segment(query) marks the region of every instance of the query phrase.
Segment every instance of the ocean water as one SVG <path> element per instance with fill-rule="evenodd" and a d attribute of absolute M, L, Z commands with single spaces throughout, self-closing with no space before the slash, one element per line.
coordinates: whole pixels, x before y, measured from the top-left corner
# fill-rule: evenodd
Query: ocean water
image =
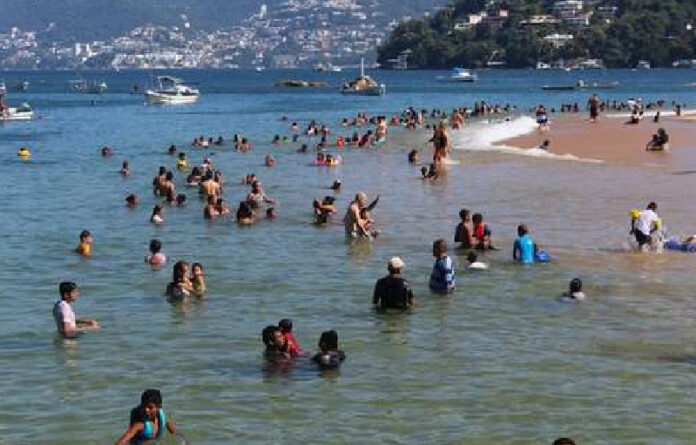
<path fill-rule="evenodd" d="M 333 88 L 305 90 L 274 88 L 273 83 L 283 78 L 324 79 L 335 85 L 353 76 L 350 72 L 327 74 L 299 71 L 192 71 L 179 74 L 201 87 L 201 103 L 192 106 L 148 107 L 128 91 L 134 83 L 145 84 L 147 73 L 85 73 L 85 77 L 109 82 L 110 93 L 100 96 L 70 94 L 67 85 L 74 73 L 3 73 L 8 86 L 22 78 L 31 81 L 30 92 L 10 94 L 9 103 L 30 102 L 41 116 L 38 121 L 0 125 L 0 187 L 3 191 L 1 262 L 0 362 L 5 373 L 0 386 L 0 444 L 112 444 L 127 427 L 129 412 L 145 388 L 161 388 L 166 409 L 191 444 L 298 442 L 420 444 L 550 443 L 555 437 L 570 436 L 580 443 L 694 443 L 696 347 L 694 255 L 672 252 L 642 256 L 627 250 L 628 211 L 655 200 L 671 234 L 696 233 L 691 205 L 694 176 L 665 168 L 631 167 L 531 156 L 489 147 L 491 143 L 533 127 L 525 117 L 508 122 L 479 122 L 452 136 L 461 162 L 436 184 L 420 181 L 418 167 L 406 163 L 406 153 L 414 147 L 429 157 L 428 133 L 391 129 L 389 141 L 378 149 L 343 151 L 344 164 L 333 169 L 311 167 L 312 154 L 296 154 L 297 144 L 270 145 L 273 134 L 290 135 L 289 122 L 316 118 L 345 135 L 338 122 L 361 111 L 391 115 L 407 106 L 447 108 L 472 105 L 475 100 L 526 107 L 586 101 L 587 92 L 542 92 L 540 85 L 573 83 L 578 79 L 621 83 L 601 96 L 619 100 L 635 97 L 696 103 L 693 70 L 564 72 L 479 71 L 480 83 L 456 86 L 434 80 L 445 72 L 372 72 L 389 87 L 385 98 L 344 98 Z M 147 220 L 155 200 L 149 189 L 158 166 L 175 167 L 165 148 L 174 143 L 198 164 L 205 153 L 187 146 L 199 134 L 229 138 L 239 132 L 252 139 L 255 149 L 242 155 L 229 146 L 207 150 L 227 181 L 223 193 L 231 208 L 248 193 L 239 180 L 250 171 L 259 175 L 268 194 L 277 199 L 278 220 L 241 228 L 229 221 L 204 222 L 202 203 L 177 172 L 176 185 L 190 198 L 186 208 L 165 208 L 166 225 L 154 228 Z M 499 250 L 484 256 L 492 269 L 475 275 L 464 271 L 465 257 L 452 247 L 459 289 L 448 297 L 428 292 L 432 240 L 442 237 L 451 242 L 459 209 L 465 207 L 484 214 Z M 305 351 L 313 351 L 321 331 L 335 328 L 348 358 L 338 373 L 319 373 L 305 358 L 289 369 L 270 369 L 262 359 L 261 328 L 286 317 L 293 319 L 295 334 Z M 162 297 L 172 269 L 152 270 L 143 263 L 150 238 L 160 239 L 170 260 L 199 261 L 204 265 L 209 293 L 203 300 L 174 306 Z M 370 312 L 372 288 L 393 255 L 402 256 L 418 302 L 414 313 L 384 316 Z M 98 318 L 104 330 L 71 341 L 58 338 L 51 314 L 59 281 L 75 280 L 83 291 L 75 307 L 78 316 Z M 374 212 L 381 234 L 376 243 L 346 243 L 340 219 L 349 201 L 358 189 L 381 199 Z M 529 224 L 533 238 L 554 256 L 553 263 L 523 268 L 511 263 L 511 246 L 519 223 Z M 339 214 L 328 228 L 312 226 L 312 200 L 329 194 L 333 179 L 342 179 L 344 189 L 336 194 Z M 583 279 L 588 299 L 582 305 L 561 304 L 556 299 L 575 275 Z M 82 229 L 90 229 L 95 239 L 92 258 L 84 260 L 72 253 Z M 132 211 L 123 205 L 124 196 L 137 192 L 142 204 Z M 34 153 L 29 162 L 17 160 L 16 149 L 26 143 Z M 129 160 L 133 176 L 123 179 L 118 173 L 121 161 Z M 97 150 L 106 143 L 115 149 L 114 157 L 103 160 Z M 262 166 L 268 152 L 279 161 L 273 169 Z"/>

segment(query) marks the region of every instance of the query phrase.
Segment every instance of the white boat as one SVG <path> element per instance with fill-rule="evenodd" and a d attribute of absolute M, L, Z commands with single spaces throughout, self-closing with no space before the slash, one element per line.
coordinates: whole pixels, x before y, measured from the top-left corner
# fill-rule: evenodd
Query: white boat
<path fill-rule="evenodd" d="M 549 70 L 551 69 L 551 65 L 543 62 L 542 61 L 538 61 L 536 65 L 536 69 L 539 70 Z"/>
<path fill-rule="evenodd" d="M 316 65 L 315 66 L 315 70 L 319 72 L 342 72 L 341 68 L 330 63 L 326 64 L 320 63 Z"/>
<path fill-rule="evenodd" d="M 146 102 L 150 104 L 187 104 L 199 102 L 199 90 L 182 84 L 183 80 L 169 76 L 158 76 L 155 78 L 157 86 L 155 89 L 150 89 L 146 90 L 145 95 Z"/>
<path fill-rule="evenodd" d="M 472 74 L 468 69 L 458 67 L 453 68 L 448 80 L 452 82 L 474 82 L 478 80 L 478 76 L 476 74 Z"/>
<path fill-rule="evenodd" d="M 651 69 L 651 65 L 649 61 L 643 60 L 639 60 L 637 64 L 636 69 Z"/>
<path fill-rule="evenodd" d="M 370 77 L 364 74 L 364 62 L 362 58 L 361 61 L 360 76 L 355 79 L 354 81 L 346 83 L 342 86 L 340 90 L 342 94 L 351 95 L 380 96 L 386 94 L 386 86 L 383 84 L 379 84 Z"/>
<path fill-rule="evenodd" d="M 0 122 L 11 121 L 26 121 L 35 119 L 35 114 L 28 103 L 23 103 L 18 107 L 14 108 L 10 107 L 6 108 L 4 111 L 0 112 Z"/>
<path fill-rule="evenodd" d="M 78 93 L 85 94 L 101 94 L 106 93 L 108 89 L 108 85 L 104 82 L 92 81 L 88 82 L 84 79 L 75 80 L 69 81 L 71 85 L 72 90 Z"/>
<path fill-rule="evenodd" d="M 8 106 L 5 101 L 5 96 L 7 92 L 7 89 L 4 82 L 0 82 L 0 122 L 13 121 L 21 121 L 32 120 L 34 117 L 34 113 L 31 107 L 28 103 L 24 103 L 15 108 Z"/>

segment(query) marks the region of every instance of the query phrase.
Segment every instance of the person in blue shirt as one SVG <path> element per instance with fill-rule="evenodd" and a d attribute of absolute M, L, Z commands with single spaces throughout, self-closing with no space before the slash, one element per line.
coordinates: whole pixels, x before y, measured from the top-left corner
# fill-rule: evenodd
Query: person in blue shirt
<path fill-rule="evenodd" d="M 439 293 L 448 293 L 453 291 L 456 285 L 453 263 L 452 259 L 447 254 L 447 245 L 445 239 L 438 239 L 433 244 L 433 255 L 436 259 L 430 277 L 429 286 L 431 291 Z"/>
<path fill-rule="evenodd" d="M 515 240 L 513 248 L 513 259 L 523 264 L 533 264 L 534 262 L 537 251 L 537 247 L 528 233 L 529 231 L 526 225 L 518 225 L 517 233 L 518 231 L 518 238 Z"/>

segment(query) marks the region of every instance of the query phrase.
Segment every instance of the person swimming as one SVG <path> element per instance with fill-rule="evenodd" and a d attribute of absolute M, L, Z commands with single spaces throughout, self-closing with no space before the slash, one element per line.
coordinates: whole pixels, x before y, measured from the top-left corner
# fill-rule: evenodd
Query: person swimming
<path fill-rule="evenodd" d="M 138 201 L 138 197 L 134 194 L 130 194 L 125 198 L 126 206 L 130 208 L 134 208 L 137 207 Z"/>
<path fill-rule="evenodd" d="M 163 253 L 161 253 L 162 243 L 157 239 L 152 239 L 149 245 L 149 253 L 144 261 L 153 266 L 160 266 L 166 263 L 167 259 L 166 255 Z"/>
<path fill-rule="evenodd" d="M 484 270 L 488 269 L 488 265 L 486 263 L 478 261 L 477 253 L 473 252 L 469 252 L 467 256 L 468 266 L 467 264 L 466 269 L 471 270 Z"/>
<path fill-rule="evenodd" d="M 90 231 L 84 230 L 80 233 L 79 240 L 79 244 L 76 250 L 77 253 L 85 257 L 91 256 L 91 252 L 93 241 Z"/>
<path fill-rule="evenodd" d="M 569 290 L 561 295 L 560 300 L 564 302 L 578 302 L 584 300 L 586 297 L 582 289 L 582 282 L 579 278 L 575 278 L 570 281 L 569 286 Z"/>
<path fill-rule="evenodd" d="M 150 219 L 150 222 L 156 225 L 159 225 L 164 224 L 163 209 L 160 205 L 155 205 L 152 212 Z"/>
<path fill-rule="evenodd" d="M 192 264 L 191 269 L 191 283 L 194 290 L 199 296 L 203 296 L 206 290 L 206 286 L 204 276 L 204 271 L 202 265 L 197 262 Z"/>
<path fill-rule="evenodd" d="M 115 445 L 125 445 L 133 443 L 140 443 L 161 437 L 166 431 L 175 436 L 179 436 L 183 439 L 178 433 L 175 425 L 166 415 L 162 407 L 162 397 L 160 391 L 155 389 L 148 389 L 141 394 L 141 403 L 131 410 L 129 427 L 117 441 Z"/>
<path fill-rule="evenodd" d="M 173 265 L 172 281 L 167 286 L 165 293 L 171 300 L 181 300 L 194 294 L 194 288 L 188 275 L 189 265 L 186 261 L 178 261 Z"/>
<path fill-rule="evenodd" d="M 346 356 L 344 352 L 338 348 L 338 335 L 336 331 L 332 330 L 322 332 L 318 344 L 319 351 L 310 359 L 317 364 L 320 369 L 333 369 L 338 368 L 341 363 L 345 360 Z"/>
<path fill-rule="evenodd" d="M 130 169 L 129 162 L 127 161 L 123 161 L 122 166 L 119 172 L 122 176 L 126 177 L 130 176 Z"/>
<path fill-rule="evenodd" d="M 180 152 L 178 156 L 178 159 L 176 163 L 176 167 L 179 171 L 183 171 L 188 170 L 189 166 L 189 162 L 186 153 L 182 152 Z"/>
<path fill-rule="evenodd" d="M 268 325 L 262 331 L 262 340 L 265 346 L 264 356 L 269 360 L 288 359 L 292 356 L 288 353 L 288 343 L 286 337 L 278 326 Z"/>
<path fill-rule="evenodd" d="M 236 215 L 236 220 L 238 224 L 243 225 L 250 225 L 256 222 L 255 214 L 253 210 L 247 201 L 241 201 L 237 210 Z"/>

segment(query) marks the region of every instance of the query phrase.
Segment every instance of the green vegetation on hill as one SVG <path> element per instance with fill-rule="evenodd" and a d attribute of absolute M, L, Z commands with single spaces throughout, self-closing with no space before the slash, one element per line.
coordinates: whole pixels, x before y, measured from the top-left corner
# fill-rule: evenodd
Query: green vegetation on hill
<path fill-rule="evenodd" d="M 634 67 L 639 60 L 647 60 L 654 66 L 670 66 L 675 59 L 696 59 L 696 3 L 692 0 L 625 0 L 605 1 L 593 6 L 585 6 L 585 12 L 593 12 L 588 27 L 580 27 L 565 22 L 530 26 L 521 23 L 534 15 L 552 13 L 553 0 L 510 0 L 499 2 L 480 0 L 455 0 L 452 4 L 438 11 L 428 19 L 403 22 L 396 27 L 388 39 L 379 49 L 379 63 L 389 67 L 388 60 L 397 57 L 403 50 L 412 50 L 407 63 L 413 68 L 440 68 L 461 65 L 472 67 L 484 67 L 493 55 L 496 61 L 505 61 L 507 67 L 533 67 L 537 61 L 549 62 L 582 58 L 603 59 L 607 67 Z M 490 16 L 500 9 L 508 10 L 508 17 L 498 22 L 483 23 L 469 27 L 461 25 L 470 15 L 487 9 Z M 572 34 L 574 38 L 558 48 L 544 39 L 545 35 L 556 34 Z M 614 18 L 598 10 L 599 6 L 617 7 Z"/>

